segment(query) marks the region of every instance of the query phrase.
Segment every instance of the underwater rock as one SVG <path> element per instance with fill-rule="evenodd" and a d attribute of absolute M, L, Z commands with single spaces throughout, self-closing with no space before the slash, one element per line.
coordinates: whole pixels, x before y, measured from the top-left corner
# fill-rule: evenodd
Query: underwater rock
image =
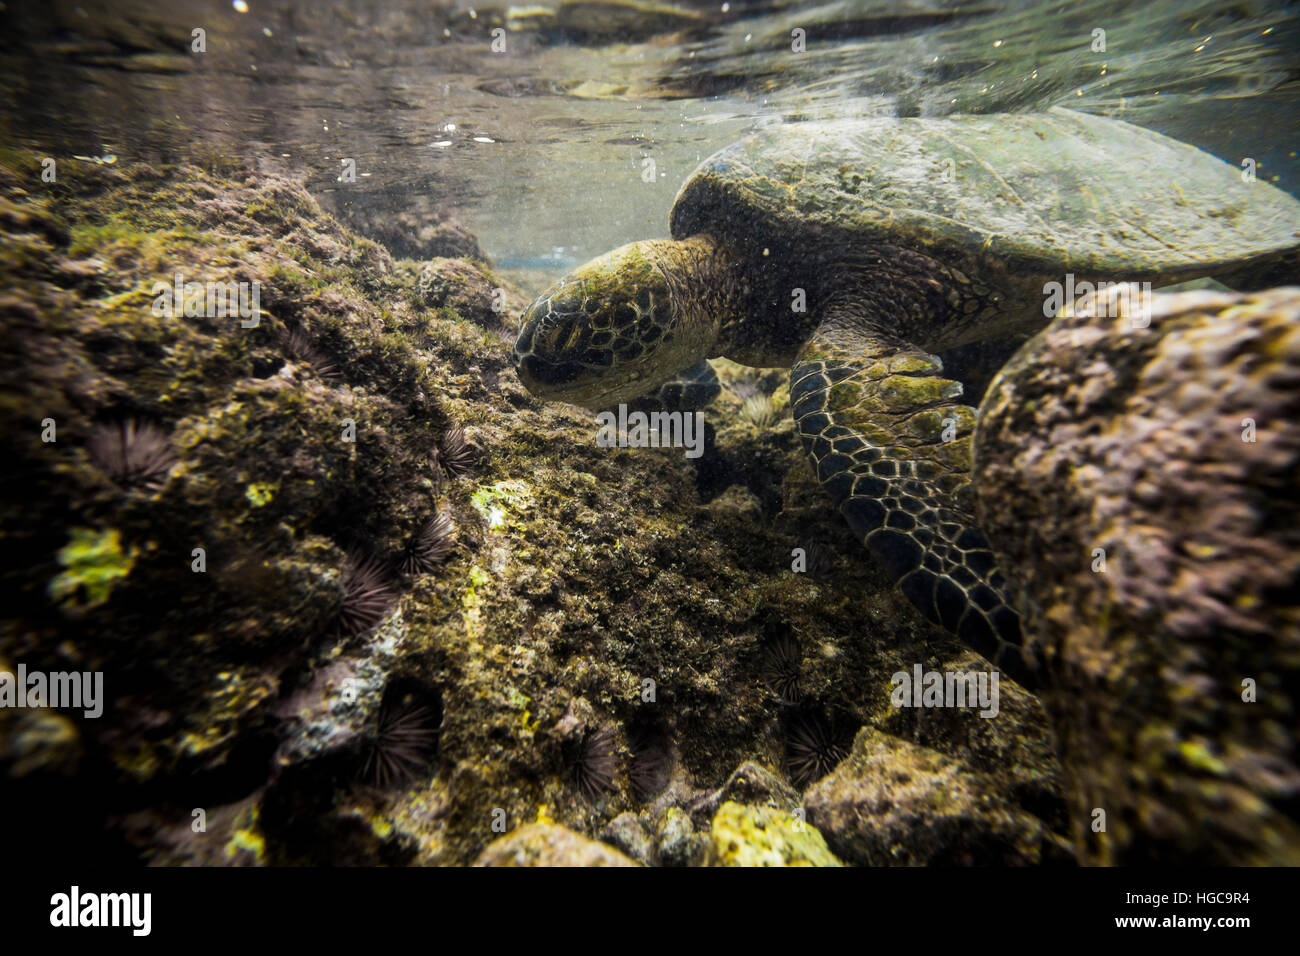
<path fill-rule="evenodd" d="M 755 807 L 728 801 L 720 807 L 712 823 L 708 850 L 705 865 L 750 867 L 781 866 L 824 866 L 835 867 L 843 865 L 829 850 L 821 834 L 799 816 L 769 807 Z"/>
<path fill-rule="evenodd" d="M 612 848 L 584 837 L 558 824 L 534 823 L 519 828 L 495 841 L 485 848 L 474 865 L 489 867 L 503 866 L 512 867 L 625 867 L 638 865 L 635 861 Z"/>
<path fill-rule="evenodd" d="M 1300 625 L 1300 289 L 1282 288 L 1248 295 L 1195 292 L 1156 297 L 1148 316 L 1114 296 L 1082 300 L 1024 347 L 991 385 L 981 410 L 976 467 L 980 514 L 1013 588 L 1048 681 L 1043 693 L 1068 777 L 1070 822 L 1081 860 L 1092 863 L 1300 864 L 1300 828 L 1294 816 L 1300 778 L 1296 755 Z"/>
<path fill-rule="evenodd" d="M 772 641 L 797 632 L 799 694 L 854 727 L 874 723 L 982 769 L 1008 790 L 1060 797 L 1038 705 L 1006 688 L 998 721 L 891 707 L 890 674 L 914 665 L 970 667 L 967 655 L 908 609 L 817 488 L 787 415 L 765 430 L 743 419 L 730 391 L 704 411 L 711 435 L 703 458 L 689 461 L 678 448 L 602 448 L 588 412 L 536 402 L 515 378 L 508 341 L 449 306 L 429 307 L 418 290 L 418 266 L 341 227 L 295 179 L 245 168 L 71 165 L 54 188 L 41 185 L 36 159 L 8 156 L 0 167 L 0 352 L 0 405 L 17 425 L 0 436 L 0 582 L 8 597 L 0 623 L 0 655 L 34 669 L 103 671 L 106 708 L 98 720 L 61 712 L 81 755 L 0 719 L 0 771 L 33 824 L 24 831 L 148 863 L 468 865 L 507 828 L 544 818 L 588 837 L 617 832 L 639 845 L 623 814 L 640 813 L 656 864 L 700 864 L 714 810 L 691 817 L 711 795 L 786 808 L 789 792 L 745 766 L 780 767 L 782 702 L 766 678 Z M 186 283 L 259 283 L 258 322 L 228 314 L 155 314 L 156 282 L 173 287 L 178 272 Z M 89 454 L 97 429 L 146 422 L 166 443 L 142 474 Z M 595 800 L 574 777 L 575 746 L 588 729 L 608 730 L 609 748 L 596 747 Z M 792 568 L 792 548 L 813 539 L 841 556 L 817 581 Z M 412 545 L 443 514 L 455 543 L 412 563 Z M 410 690 L 429 718 L 384 717 Z M 206 839 L 186 835 L 194 808 L 213 824 Z M 91 809 L 68 809 L 69 794 L 104 793 Z M 781 408 L 789 393 L 764 373 Z"/>
<path fill-rule="evenodd" d="M 482 261 L 486 261 L 487 257 L 478 244 L 476 237 L 456 221 L 447 218 L 435 224 L 423 226 L 414 232 L 417 243 L 410 251 L 417 253 L 409 258 L 424 259 L 442 257 Z"/>
<path fill-rule="evenodd" d="M 830 847 L 843 859 L 861 865 L 1028 865 L 1069 856 L 1054 845 L 1041 821 L 1006 802 L 994 781 L 939 753 L 865 727 L 856 736 L 849 756 L 831 773 L 810 788 L 805 797 L 809 821 L 821 831 Z"/>
<path fill-rule="evenodd" d="M 678 807 L 670 807 L 658 821 L 655 833 L 655 843 L 656 857 L 661 866 L 682 867 L 700 865 L 708 846 L 708 836 L 697 832 L 689 816 Z"/>
<path fill-rule="evenodd" d="M 0 726 L 0 743 L 4 743 L 4 750 L 0 752 L 0 764 L 8 765 L 8 777 L 21 778 L 31 774 L 51 774 L 69 777 L 75 773 L 82 754 L 79 733 L 75 724 L 66 717 L 43 707 L 9 713 L 8 709 Z"/>
<path fill-rule="evenodd" d="M 802 804 L 800 794 L 775 774 L 753 761 L 746 761 L 736 768 L 722 787 L 692 807 L 692 816 L 699 823 L 707 827 L 723 803 L 731 802 L 789 810 L 798 809 Z"/>
<path fill-rule="evenodd" d="M 259 824 L 259 802 L 264 795 L 259 791 L 233 803 L 194 810 L 181 807 L 154 807 L 129 813 L 112 822 L 123 832 L 130 835 L 132 842 L 147 847 L 146 856 L 151 866 L 215 866 L 242 867 L 267 865 L 267 848 Z M 366 859 L 359 853 L 352 853 L 352 860 Z M 372 856 L 368 861 L 376 864 L 380 861 Z"/>
<path fill-rule="evenodd" d="M 630 812 L 624 812 L 608 824 L 600 834 L 600 839 L 634 860 L 648 865 L 652 856 L 652 846 L 649 837 L 637 816 Z"/>
<path fill-rule="evenodd" d="M 509 316 L 506 310 L 505 290 L 494 284 L 494 280 L 481 265 L 456 259 L 436 258 L 426 263 L 420 271 L 417 288 L 425 304 L 433 308 L 444 307 L 453 309 L 462 316 L 485 327 L 507 331 Z"/>
<path fill-rule="evenodd" d="M 357 232 L 383 245 L 395 259 L 423 261 L 439 258 L 488 260 L 475 236 L 429 197 L 411 193 L 408 188 L 393 191 L 378 191 L 345 201 L 340 194 L 322 196 L 322 206 Z"/>

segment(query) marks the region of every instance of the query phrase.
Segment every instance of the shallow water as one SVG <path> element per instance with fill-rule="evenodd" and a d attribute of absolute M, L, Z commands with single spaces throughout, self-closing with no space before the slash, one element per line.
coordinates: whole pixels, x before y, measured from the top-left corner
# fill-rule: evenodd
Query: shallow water
<path fill-rule="evenodd" d="M 804 119 L 1036 110 L 1058 105 L 1125 119 L 1190 142 L 1228 160 L 1256 159 L 1260 176 L 1299 192 L 1300 19 L 1273 3 L 1024 2 L 836 3 L 749 2 L 684 4 L 668 14 L 650 9 L 616 17 L 589 3 L 558 24 L 503 6 L 390 1 L 344 12 L 321 5 L 254 1 L 243 14 L 226 4 L 170 3 L 164 16 L 150 2 L 8 4 L 1 78 L 6 94 L 0 128 L 11 141 L 55 152 L 134 159 L 269 156 L 304 174 L 313 192 L 384 210 L 427 201 L 454 212 L 502 265 L 555 272 L 628 241 L 667 235 L 667 212 L 682 181 L 702 158 L 751 129 Z M 342 157 L 356 159 L 357 181 L 343 188 L 337 181 Z M 195 25 L 207 30 L 207 53 L 187 53 Z M 804 30 L 805 51 L 792 52 L 796 30 Z M 492 30 L 499 28 L 505 49 L 494 53 Z"/>

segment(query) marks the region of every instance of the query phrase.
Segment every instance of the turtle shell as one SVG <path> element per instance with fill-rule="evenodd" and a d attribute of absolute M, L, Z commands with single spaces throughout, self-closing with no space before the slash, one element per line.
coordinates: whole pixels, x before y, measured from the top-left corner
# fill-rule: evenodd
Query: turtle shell
<path fill-rule="evenodd" d="M 1243 182 L 1242 170 L 1185 143 L 1121 121 L 1056 108 L 1044 113 L 912 118 L 873 118 L 785 125 L 757 132 L 709 157 L 684 184 L 672 209 L 671 232 L 678 240 L 701 231 L 740 242 L 782 245 L 824 241 L 904 245 L 943 259 L 1012 276 L 1050 275 L 1070 271 L 1085 275 L 1174 280 L 1231 270 L 1250 260 L 1300 248 L 1300 201 L 1264 181 Z"/>

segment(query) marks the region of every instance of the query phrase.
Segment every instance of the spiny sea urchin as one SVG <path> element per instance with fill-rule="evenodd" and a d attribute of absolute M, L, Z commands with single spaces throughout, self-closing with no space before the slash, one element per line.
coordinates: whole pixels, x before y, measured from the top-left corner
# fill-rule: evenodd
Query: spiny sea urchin
<path fill-rule="evenodd" d="M 782 634 L 765 642 L 761 655 L 761 669 L 765 681 L 773 692 L 784 703 L 792 704 L 798 702 L 801 696 L 800 685 L 802 658 L 802 649 L 797 639 L 788 634 Z"/>
<path fill-rule="evenodd" d="M 819 541 L 811 540 L 801 544 L 805 553 L 805 567 L 804 572 L 810 579 L 819 580 L 826 578 L 835 568 L 835 555 L 832 549 Z"/>
<path fill-rule="evenodd" d="M 427 769 L 437 747 L 439 715 L 436 708 L 420 701 L 410 694 L 393 698 L 386 694 L 380 708 L 376 735 L 368 750 L 363 770 L 364 777 L 381 789 L 410 782 Z"/>
<path fill-rule="evenodd" d="M 663 790 L 667 783 L 671 768 L 671 743 L 668 733 L 662 726 L 648 725 L 634 729 L 631 733 L 629 743 L 630 753 L 629 780 L 638 798 L 646 802 Z"/>
<path fill-rule="evenodd" d="M 128 419 L 121 422 L 98 424 L 89 436 L 88 449 L 92 462 L 117 484 L 127 489 L 142 488 L 153 490 L 162 486 L 177 460 L 167 435 L 154 426 L 134 419 Z"/>
<path fill-rule="evenodd" d="M 310 366 L 323 381 L 334 382 L 342 379 L 342 374 L 335 362 L 318 348 L 308 333 L 300 327 L 295 327 L 281 334 L 282 348 L 287 356 L 296 362 Z"/>
<path fill-rule="evenodd" d="M 353 552 L 346 555 L 341 574 L 341 581 L 344 591 L 344 597 L 338 612 L 336 622 L 338 630 L 345 635 L 354 636 L 362 634 L 378 625 L 394 602 L 396 597 L 383 564 L 374 558 Z"/>
<path fill-rule="evenodd" d="M 572 766 L 574 783 L 588 800 L 594 802 L 602 795 L 612 790 L 617 769 L 614 730 L 607 726 L 586 729 L 575 750 Z"/>
<path fill-rule="evenodd" d="M 450 477 L 455 478 L 468 474 L 474 463 L 474 450 L 466 438 L 463 430 L 459 425 L 453 424 L 444 431 L 439 444 L 434 453 L 435 464 Z"/>
<path fill-rule="evenodd" d="M 806 711 L 791 716 L 787 722 L 786 739 L 786 763 L 792 779 L 799 787 L 805 787 L 829 773 L 842 760 L 847 756 L 847 750 L 827 720 L 816 712 Z"/>
<path fill-rule="evenodd" d="M 449 512 L 444 507 L 426 521 L 409 541 L 403 563 L 403 569 L 409 574 L 426 573 L 431 571 L 447 557 L 455 546 L 455 527 Z"/>

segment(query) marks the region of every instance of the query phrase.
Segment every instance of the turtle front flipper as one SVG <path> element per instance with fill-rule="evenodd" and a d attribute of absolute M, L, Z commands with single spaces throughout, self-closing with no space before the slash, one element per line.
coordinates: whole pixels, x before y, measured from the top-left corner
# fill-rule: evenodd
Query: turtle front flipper
<path fill-rule="evenodd" d="M 721 383 L 711 364 L 706 360 L 683 371 L 676 377 L 663 384 L 651 397 L 663 408 L 676 411 L 693 411 L 703 409 L 713 401 L 721 392 Z"/>
<path fill-rule="evenodd" d="M 900 589 L 927 618 L 949 630 L 1022 686 L 1033 689 L 1035 676 L 1022 651 L 1019 618 L 1002 597 L 1002 578 L 984 534 L 975 526 L 969 490 L 975 409 L 960 403 L 962 384 L 942 377 L 940 359 L 876 329 L 858 317 L 831 313 L 803 348 L 791 371 L 790 397 L 794 419 L 817 478 L 856 533 L 898 582 Z"/>

